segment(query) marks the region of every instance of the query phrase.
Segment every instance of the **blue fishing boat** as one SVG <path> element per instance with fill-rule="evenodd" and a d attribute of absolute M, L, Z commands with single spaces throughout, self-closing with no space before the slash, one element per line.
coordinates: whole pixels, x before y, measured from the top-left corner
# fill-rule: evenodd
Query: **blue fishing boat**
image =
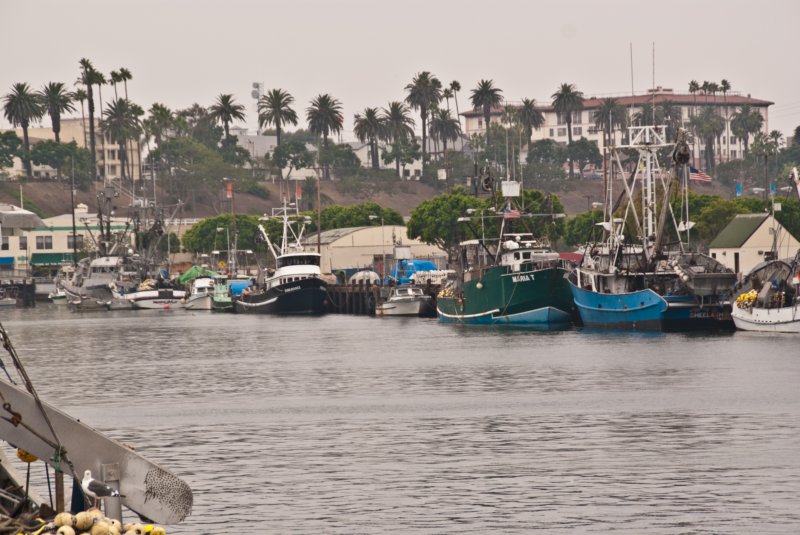
<path fill-rule="evenodd" d="M 627 205 L 615 207 L 612 186 L 615 182 L 613 173 L 607 184 L 604 221 L 600 224 L 605 232 L 605 242 L 586 247 L 582 262 L 568 277 L 573 298 L 583 324 L 590 327 L 637 330 L 679 331 L 700 330 L 732 330 L 734 326 L 731 316 L 731 289 L 736 281 L 736 275 L 718 261 L 706 255 L 689 250 L 689 232 L 694 224 L 688 220 L 688 147 L 685 130 L 680 132 L 673 154 L 674 167 L 668 172 L 661 172 L 656 155 L 658 150 L 671 145 L 664 141 L 663 126 L 630 127 L 630 145 L 621 148 L 637 149 L 640 157 L 633 172 L 626 174 L 614 147 L 611 153 L 621 172 L 619 180 L 624 186 Z M 678 223 L 668 201 L 675 191 L 680 191 L 682 206 Z M 665 227 L 668 218 L 673 221 L 675 242 L 667 245 Z M 637 241 L 626 240 L 625 232 L 636 232 Z M 659 212 L 658 199 L 662 204 Z"/>

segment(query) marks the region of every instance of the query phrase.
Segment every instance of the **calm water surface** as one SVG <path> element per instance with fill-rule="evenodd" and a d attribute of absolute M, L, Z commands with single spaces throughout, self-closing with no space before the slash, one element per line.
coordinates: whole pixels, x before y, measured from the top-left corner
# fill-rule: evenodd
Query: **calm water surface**
<path fill-rule="evenodd" d="M 150 457 L 190 483 L 196 500 L 191 517 L 168 531 L 173 534 L 233 533 L 521 533 L 533 531 L 571 533 L 799 533 L 800 525 L 800 336 L 739 334 L 712 336 L 614 334 L 573 330 L 551 333 L 438 325 L 437 321 L 340 316 L 285 318 L 156 311 L 79 314 L 43 305 L 34 310 L 1 311 L 0 316 L 43 398 Z"/>

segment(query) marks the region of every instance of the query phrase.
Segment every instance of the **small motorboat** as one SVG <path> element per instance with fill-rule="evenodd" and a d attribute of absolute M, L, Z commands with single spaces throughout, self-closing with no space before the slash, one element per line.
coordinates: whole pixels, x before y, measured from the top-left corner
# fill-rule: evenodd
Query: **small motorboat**
<path fill-rule="evenodd" d="M 410 285 L 403 285 L 391 289 L 388 299 L 383 303 L 376 306 L 376 315 L 381 316 L 412 316 L 433 317 L 435 314 L 435 310 L 432 305 L 432 297 L 424 293 L 421 287 Z"/>

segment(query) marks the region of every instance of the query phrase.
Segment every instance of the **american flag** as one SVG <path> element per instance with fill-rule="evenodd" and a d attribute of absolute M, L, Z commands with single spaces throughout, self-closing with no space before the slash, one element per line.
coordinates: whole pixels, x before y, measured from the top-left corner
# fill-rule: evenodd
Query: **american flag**
<path fill-rule="evenodd" d="M 510 209 L 506 208 L 504 212 L 503 217 L 505 219 L 516 219 L 521 217 L 521 214 L 519 210 L 515 209 Z"/>
<path fill-rule="evenodd" d="M 712 178 L 711 176 L 690 166 L 689 179 L 698 181 L 707 182 L 711 182 Z"/>

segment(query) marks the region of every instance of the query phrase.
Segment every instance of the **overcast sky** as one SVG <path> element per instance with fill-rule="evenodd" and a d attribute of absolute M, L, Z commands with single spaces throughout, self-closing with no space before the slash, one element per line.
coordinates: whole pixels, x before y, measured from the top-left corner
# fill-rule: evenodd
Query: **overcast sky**
<path fill-rule="evenodd" d="M 256 127 L 255 100 L 250 96 L 252 82 L 263 82 L 267 88 L 281 87 L 295 96 L 297 113 L 303 117 L 310 98 L 327 91 L 342 102 L 345 114 L 345 138 L 351 138 L 353 114 L 367 106 L 381 106 L 405 96 L 404 87 L 418 71 L 430 70 L 446 84 L 457 79 L 463 87 L 458 102 L 463 112 L 470 92 L 481 78 L 493 79 L 509 101 L 530 97 L 546 102 L 562 82 L 574 83 L 587 97 L 631 94 L 630 44 L 633 48 L 633 88 L 640 93 L 653 85 L 652 47 L 655 42 L 655 84 L 684 92 L 690 80 L 730 81 L 733 90 L 772 102 L 769 127 L 789 135 L 800 122 L 800 64 L 797 53 L 800 40 L 800 1 L 674 0 L 669 2 L 612 0 L 553 1 L 323 0 L 198 0 L 86 1 L 0 0 L 0 20 L 3 24 L 0 58 L 0 94 L 6 95 L 14 82 L 28 82 L 37 89 L 50 80 L 73 83 L 79 74 L 78 60 L 87 56 L 104 75 L 123 66 L 133 72 L 128 96 L 147 109 L 155 101 L 176 109 L 196 103 L 211 105 L 219 93 L 231 93 L 247 107 L 249 128 Z M 110 87 L 102 92 L 106 100 L 112 95 Z"/>

